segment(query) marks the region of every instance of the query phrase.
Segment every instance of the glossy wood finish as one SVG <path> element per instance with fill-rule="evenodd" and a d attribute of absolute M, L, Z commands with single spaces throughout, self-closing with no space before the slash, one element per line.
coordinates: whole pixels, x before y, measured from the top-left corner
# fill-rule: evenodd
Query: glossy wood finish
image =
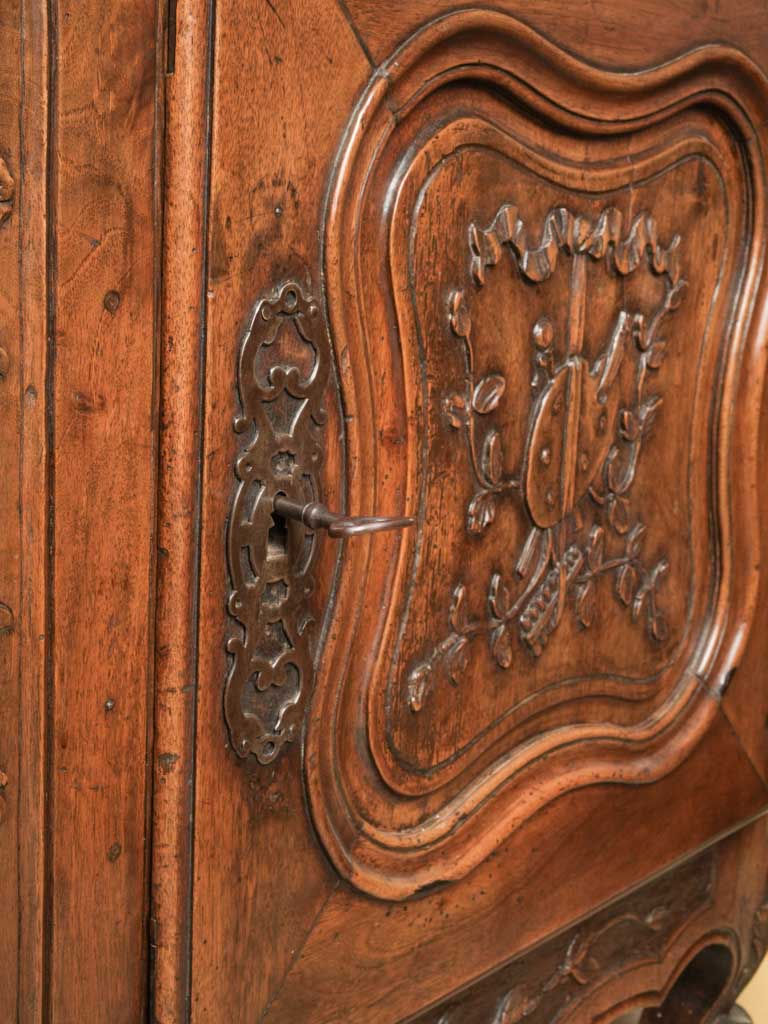
<path fill-rule="evenodd" d="M 471 256 L 448 223 L 465 215 L 486 229 L 508 194 L 489 177 L 456 174 L 429 215 L 442 233 L 437 247 L 424 229 L 421 296 L 438 283 L 420 324 L 409 319 L 401 300 L 412 281 L 404 265 L 409 224 L 388 190 L 454 105 L 524 130 L 520 107 L 557 97 L 546 124 L 529 128 L 530 146 L 550 154 L 569 145 L 572 163 L 587 155 L 586 192 L 595 153 L 611 159 L 611 118 L 623 157 L 629 143 L 617 130 L 622 116 L 638 129 L 635 156 L 654 148 L 646 173 L 662 177 L 665 146 L 708 146 L 735 211 L 763 174 L 759 155 L 745 177 L 730 140 L 761 133 L 762 77 L 741 57 L 714 50 L 628 82 L 617 73 L 630 66 L 651 69 L 688 49 L 686 32 L 637 35 L 633 13 L 610 6 L 612 47 L 571 8 L 542 4 L 504 10 L 522 16 L 520 51 L 504 55 L 506 20 L 497 13 L 470 14 L 455 37 L 448 17 L 427 33 L 377 75 L 370 70 L 447 5 L 347 5 L 318 28 L 314 5 L 279 5 L 257 14 L 262 50 L 254 57 L 245 29 L 250 12 L 217 5 L 214 71 L 203 497 L 192 980 L 192 1020 L 215 1021 L 219 1015 L 281 1021 L 400 1020 L 489 971 L 764 809 L 764 749 L 756 727 L 749 758 L 721 709 L 720 690 L 736 716 L 746 704 L 742 667 L 762 646 L 739 630 L 755 611 L 754 511 L 732 531 L 731 591 L 732 635 L 747 646 L 720 645 L 722 661 L 702 669 L 710 695 L 691 680 L 693 727 L 664 738 L 638 773 L 638 787 L 588 786 L 527 819 L 524 804 L 518 819 L 486 804 L 487 827 L 449 829 L 446 852 L 425 845 L 420 868 L 396 866 L 407 847 L 405 800 L 418 818 L 441 806 L 409 774 L 390 764 L 385 784 L 369 770 L 372 743 L 380 766 L 388 747 L 376 709 L 396 707 L 395 690 L 368 688 L 364 674 L 388 671 L 375 661 L 388 612 L 394 630 L 404 621 L 391 582 L 400 542 L 394 535 L 347 546 L 341 556 L 323 540 L 308 610 L 321 620 L 335 579 L 335 616 L 316 632 L 319 661 L 304 751 L 295 740 L 264 766 L 228 751 L 215 679 L 224 680 L 228 663 L 211 636 L 233 636 L 220 596 L 229 589 L 221 547 L 238 448 L 231 428 L 237 353 L 256 303 L 293 279 L 311 296 L 324 287 L 344 418 L 330 393 L 322 499 L 356 513 L 410 511 L 417 507 L 416 462 L 410 450 L 427 436 L 443 500 L 423 564 L 436 566 L 436 581 L 413 620 L 413 648 L 446 632 L 451 590 L 450 539 L 463 534 L 471 494 L 451 477 L 460 445 L 454 425 L 442 420 L 442 399 L 460 391 L 461 329 L 451 331 L 448 300 Z M 660 221 L 660 242 L 703 229 L 718 237 L 734 285 L 743 266 L 739 238 L 752 238 L 755 277 L 740 294 L 748 307 L 758 285 L 764 214 L 738 224 L 705 184 L 699 195 L 709 227 L 683 208 L 698 186 L 677 170 L 667 189 L 653 183 L 625 214 L 649 208 Z M 397 711 L 410 756 L 434 756 L 430 734 L 449 752 L 494 707 L 478 683 L 489 670 L 473 664 L 458 686 L 437 681 L 420 735 L 412 710 Z M 521 68 L 538 93 L 498 79 L 486 98 L 476 66 L 467 85 L 454 81 L 433 100 L 418 88 L 442 67 L 471 65 L 479 52 L 489 67 Z M 664 338 L 683 347 L 715 287 L 707 269 L 694 283 L 694 299 L 670 316 Z M 405 347 L 420 329 L 435 353 L 422 397 L 401 399 L 402 380 L 418 376 Z M 597 601 L 635 657 L 647 657 L 643 630 L 619 618 L 611 586 Z M 637 478 L 643 517 L 652 533 L 664 521 L 673 547 L 681 529 L 663 516 L 647 476 Z M 719 291 L 712 332 L 726 353 L 735 300 L 742 283 Z M 481 758 L 465 767 L 465 781 L 515 748 L 512 735 L 501 730 Z M 665 422 L 676 444 L 698 453 L 701 487 L 718 454 L 684 441 L 671 410 Z M 540 806 L 576 781 L 553 767 L 549 792 L 544 761 L 535 794 Z M 719 435 L 756 438 L 758 393 L 740 406 L 745 419 Z M 540 190 L 534 215 L 518 210 L 536 241 L 548 209 L 559 204 Z M 494 303 L 500 303 L 513 260 L 506 253 L 488 275 Z M 658 386 L 671 398 L 686 378 L 680 362 L 660 369 Z M 723 119 L 695 98 L 718 81 L 728 107 Z M 731 40 L 715 15 L 696 28 L 696 42 Z M 642 721 L 642 705 L 612 706 L 610 719 L 627 727 Z M 475 355 L 485 374 L 501 374 L 502 348 L 482 350 Z M 741 27 L 735 40 L 763 61 L 761 33 Z M 728 464 L 752 494 L 746 444 Z M 600 777 L 599 758 L 564 765 L 593 784 Z M 339 66 L 339 47 L 345 72 L 318 77 L 300 57 L 311 51 L 315 68 Z M 685 589 L 679 577 L 667 586 L 672 620 Z M 704 237 L 691 242 L 683 276 L 693 276 Z M 759 317 L 754 317 L 746 348 L 760 363 Z M 483 423 L 510 431 L 510 418 L 498 420 L 493 398 Z M 705 575 L 710 565 L 705 526 L 696 543 Z M 579 638 L 568 629 L 556 642 L 571 657 Z M 525 446 L 517 441 L 502 472 L 511 473 Z M 529 368 L 522 362 L 507 374 L 507 390 Z M 455 879 L 413 900 L 409 890 Z M 594 137 L 588 150 L 577 139 L 587 121 Z M 306 820 L 305 783 L 320 846 Z M 256 101 L 263 89 L 280 99 L 266 109 Z M 437 142 L 424 163 L 431 172 L 442 154 Z M 616 837 L 595 857 L 594 835 Z M 621 188 L 602 171 L 593 188 Z M 627 764 L 617 749 L 616 777 L 626 781 Z M 246 980 L 238 964 L 245 949 L 253 967 Z M 492 699 L 505 708 L 501 674 Z M 655 431 L 644 472 L 653 474 Z M 234 75 L 241 84 L 236 99 L 226 88 Z M 620 306 L 604 302 L 605 325 Z M 416 193 L 424 179 L 414 170 L 409 187 Z M 653 111 L 670 108 L 667 126 Z M 526 311 L 524 333 L 537 317 Z M 590 364 L 600 353 L 593 336 Z"/>
<path fill-rule="evenodd" d="M 35 1024 L 90 1021 L 503 1024 L 738 1020 L 735 999 L 766 950 L 768 639 L 768 476 L 759 470 L 768 414 L 764 377 L 768 33 L 756 0 L 721 5 L 513 0 L 469 8 L 439 0 L 249 0 L 52 4 L 7 0 L 0 20 L 0 458 L 0 916 L 0 1019 Z M 414 515 L 414 532 L 334 540 L 296 523 L 270 533 L 270 496 L 280 490 L 351 514 Z M 313 350 L 322 355 L 309 431 L 290 414 Z M 311 572 L 289 561 L 312 548 Z"/>
<path fill-rule="evenodd" d="M 25 1021 L 139 1020 L 147 1007 L 148 814 L 149 794 L 147 763 L 154 633 L 155 384 L 156 202 L 156 7 L 152 2 L 130 5 L 4 4 L 2 15 L 3 117 L 0 148 L 15 183 L 14 202 L 1 230 L 19 255 L 3 254 L 3 344 L 9 358 L 1 395 L 13 405 L 3 413 L 3 437 L 4 477 L 2 598 L 13 613 L 1 630 L 2 657 L 17 658 L 18 671 L 3 672 L 2 769 L 9 828 L 3 830 L 3 885 L 18 886 L 18 897 L 3 893 L 3 983 L 0 987 L 1 1019 Z"/>
<path fill-rule="evenodd" d="M 753 470 L 743 450 L 757 451 L 755 410 L 762 378 L 761 306 L 746 337 L 733 332 L 762 290 L 762 233 L 733 215 L 752 195 L 757 225 L 763 224 L 763 167 L 758 158 L 742 181 L 735 140 L 748 147 L 768 94 L 758 71 L 716 48 L 627 83 L 572 61 L 507 17 L 469 13 L 444 18 L 397 52 L 362 100 L 342 153 L 328 208 L 326 277 L 333 338 L 351 365 L 340 377 L 344 404 L 352 416 L 347 436 L 351 507 L 391 507 L 408 496 L 421 524 L 415 535 L 350 546 L 341 565 L 329 640 L 324 647 L 307 739 L 310 793 L 316 825 L 338 869 L 374 895 L 393 897 L 465 873 L 540 805 L 587 781 L 649 779 L 666 774 L 705 732 L 716 703 L 697 697 L 701 681 L 716 695 L 737 667 L 754 610 L 756 525 Z M 718 82 L 733 124 L 724 136 L 704 108 L 720 101 L 702 91 Z M 709 281 L 695 280 L 695 253 L 715 240 Z M 729 310 L 721 304 L 745 271 L 743 244 L 751 253 L 741 295 Z M 539 353 L 530 414 L 525 380 L 537 345 Z M 559 445 L 558 405 L 576 417 Z M 707 450 L 700 439 L 718 416 L 717 443 Z M 631 319 L 649 327 L 636 344 L 628 343 Z M 536 115 L 528 126 L 513 101 L 534 104 Z M 577 461 L 569 487 L 552 480 Z M 436 263 L 434 234 L 439 233 L 447 253 Z M 370 753 L 360 756 L 358 735 L 365 728 Z M 584 278 L 569 285 L 562 263 Z M 723 389 L 722 406 L 710 405 L 714 387 Z M 701 336 L 701 350 L 681 340 Z M 705 538 L 707 516 L 718 530 Z M 523 283 L 506 283 L 517 268 Z M 675 394 L 675 412 L 661 408 Z"/>
<path fill-rule="evenodd" d="M 0 861 L 4 866 L 0 879 L 0 902 L 10 921 L 18 920 L 20 894 L 18 885 L 19 841 L 18 794 L 22 719 L 19 670 L 21 652 L 17 621 L 20 609 L 22 567 L 18 558 L 22 530 L 19 516 L 21 407 L 18 400 L 20 391 L 20 352 L 17 343 L 22 282 L 18 267 L 19 236 L 18 193 L 20 156 L 19 87 L 17 71 L 21 57 L 20 4 L 10 4 L 0 14 L 0 37 L 5 36 L 9 42 L 0 49 L 0 94 L 9 98 L 0 117 L 0 265 L 4 268 L 0 299 L 0 473 L 6 483 L 0 495 L 0 523 L 7 527 L 0 531 L 0 563 L 4 568 L 0 581 L 0 728 Z M 18 1004 L 18 976 L 15 970 L 0 981 L 0 1017 L 12 1018 Z M 20 932 L 16 927 L 0 929 L 0 962 L 16 965 L 19 961 Z"/>
<path fill-rule="evenodd" d="M 196 692 L 197 610 L 201 411 L 200 398 L 204 296 L 201 289 L 207 192 L 206 134 L 208 127 L 206 76 L 210 30 L 208 5 L 183 0 L 176 5 L 174 26 L 167 26 L 167 60 L 174 72 L 166 78 L 163 216 L 162 300 L 160 329 L 160 417 L 156 642 L 154 724 L 152 866 L 153 1015 L 158 1023 L 183 1020 L 188 1009 L 194 721 Z"/>
<path fill-rule="evenodd" d="M 155 469 L 152 454 L 156 445 L 154 400 L 155 202 L 155 4 L 149 0 L 129 9 L 91 2 L 70 10 L 54 7 L 56 73 L 51 112 L 51 214 L 55 221 L 55 239 L 50 258 L 50 435 L 49 495 L 53 503 L 48 632 L 48 824 L 51 846 L 48 863 L 49 1012 L 53 1020 L 85 1019 L 97 1004 L 103 1016 L 131 1021 L 143 1013 L 146 937 L 148 708 L 153 650 Z M 72 971 L 72 950 L 86 946 L 104 951 Z M 95 54 L 92 60 L 67 60 L 73 48 Z M 116 983 L 104 986 L 105 973 Z"/>
<path fill-rule="evenodd" d="M 338 881 L 319 852 L 307 820 L 299 744 L 291 744 L 272 766 L 240 761 L 230 750 L 222 710 L 222 689 L 227 673 L 227 655 L 219 640 L 232 632 L 225 605 L 228 584 L 223 531 L 235 480 L 232 467 L 242 440 L 233 431 L 236 350 L 247 317 L 266 284 L 294 278 L 308 286 L 319 262 L 321 202 L 336 148 L 353 104 L 371 70 L 341 12 L 332 6 L 303 3 L 258 9 L 235 2 L 217 3 L 212 135 L 220 140 L 212 152 L 208 262 L 200 600 L 199 691 L 196 754 L 194 885 L 214 898 L 195 899 L 192 921 L 192 1019 L 214 1021 L 223 1016 L 254 1018 L 273 1000 L 302 943 Z M 339 439 L 343 430 L 338 400 L 329 389 L 325 499 L 329 507 L 342 507 Z M 335 550 L 325 544 L 315 571 L 318 614 L 326 603 L 332 581 Z M 259 59 L 250 61 L 242 47 L 256 24 L 259 35 Z M 280 883 L 264 885 L 257 865 L 269 863 Z M 335 82 L 333 103 L 319 101 L 327 82 Z M 230 76 L 235 68 L 249 67 L 234 91 Z M 249 971 L 238 969 L 241 951 L 248 950 Z M 261 100 L 265 93 L 275 96 L 268 113 Z M 254 139 L 262 158 L 254 163 Z"/>
<path fill-rule="evenodd" d="M 643 1022 L 670 1022 L 714 1016 L 720 1010 L 730 1010 L 734 998 L 764 952 L 768 935 L 768 895 L 766 884 L 765 824 L 761 822 L 723 842 L 720 846 L 679 867 L 499 971 L 451 1001 L 417 1018 L 419 1024 L 473 1024 L 527 1022 L 534 1024 L 585 1020 L 607 1022 L 638 1007 Z"/>

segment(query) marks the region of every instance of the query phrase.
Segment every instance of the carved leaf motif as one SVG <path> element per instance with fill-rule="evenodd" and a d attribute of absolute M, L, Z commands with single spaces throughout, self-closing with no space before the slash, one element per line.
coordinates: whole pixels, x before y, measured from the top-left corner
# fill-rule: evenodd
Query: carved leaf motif
<path fill-rule="evenodd" d="M 666 353 L 667 343 L 662 341 L 655 343 L 649 351 L 647 359 L 647 366 L 655 370 L 661 366 Z"/>
<path fill-rule="evenodd" d="M 656 414 L 662 403 L 662 399 L 660 395 L 652 395 L 641 405 L 638 414 L 642 430 L 645 432 L 649 429 L 654 419 Z"/>
<path fill-rule="evenodd" d="M 511 636 L 511 632 L 506 625 L 501 625 L 494 632 L 492 636 L 492 645 L 491 647 L 493 656 L 499 666 L 504 669 L 509 668 L 512 663 L 513 657 Z"/>
<path fill-rule="evenodd" d="M 668 310 L 673 311 L 679 307 L 683 294 L 687 287 L 687 281 L 681 278 L 672 289 L 668 297 L 667 304 Z"/>
<path fill-rule="evenodd" d="M 645 351 L 650 343 L 650 339 L 647 334 L 645 317 L 638 313 L 633 317 L 632 330 L 632 336 L 637 346 L 640 351 Z"/>
<path fill-rule="evenodd" d="M 665 617 L 660 612 L 655 612 L 651 619 L 650 624 L 651 634 L 655 640 L 661 643 L 665 641 L 669 634 L 668 625 Z"/>
<path fill-rule="evenodd" d="M 568 948 L 561 969 L 561 975 L 569 975 L 580 985 L 585 985 L 589 982 L 591 974 L 599 969 L 590 955 L 592 940 L 588 935 L 583 937 L 577 934 L 572 940 Z"/>
<path fill-rule="evenodd" d="M 619 569 L 617 575 L 616 590 L 620 599 L 625 606 L 629 606 L 632 600 L 637 580 L 637 575 L 632 565 L 626 564 Z"/>
<path fill-rule="evenodd" d="M 454 394 L 444 399 L 443 406 L 450 424 L 453 428 L 460 429 L 467 421 L 467 403 L 465 397 L 459 394 Z"/>
<path fill-rule="evenodd" d="M 611 495 L 609 500 L 608 515 L 610 524 L 617 533 L 622 535 L 626 533 L 629 528 L 629 505 L 627 500 L 617 495 Z"/>
<path fill-rule="evenodd" d="M 601 526 L 595 525 L 590 532 L 587 554 L 587 559 L 589 567 L 593 572 L 598 572 L 603 562 L 605 541 L 605 533 Z"/>
<path fill-rule="evenodd" d="M 659 906 L 654 908 L 645 916 L 644 921 L 652 930 L 657 931 L 664 926 L 670 915 L 670 909 L 666 906 Z"/>
<path fill-rule="evenodd" d="M 540 1005 L 541 997 L 534 995 L 528 995 L 515 988 L 504 998 L 498 1008 L 495 1019 L 494 1024 L 518 1024 L 531 1014 Z"/>
<path fill-rule="evenodd" d="M 501 620 L 505 619 L 510 607 L 510 596 L 509 591 L 500 574 L 495 573 L 492 577 L 489 589 L 489 602 L 492 614 L 497 619 Z"/>
<path fill-rule="evenodd" d="M 449 615 L 449 622 L 454 631 L 459 634 L 463 633 L 467 626 L 468 618 L 467 614 L 466 587 L 462 584 L 458 584 L 454 590 Z"/>
<path fill-rule="evenodd" d="M 647 583 L 643 583 L 638 590 L 634 598 L 632 605 L 632 616 L 633 620 L 637 620 L 641 613 L 646 602 L 649 590 Z"/>
<path fill-rule="evenodd" d="M 657 564 L 654 567 L 651 573 L 652 580 L 652 584 L 655 589 L 661 579 L 668 572 L 669 566 L 669 561 L 665 558 L 661 558 Z"/>
<path fill-rule="evenodd" d="M 639 424 L 634 414 L 628 408 L 621 411 L 620 420 L 620 434 L 623 439 L 630 442 L 636 440 L 639 435 Z"/>
<path fill-rule="evenodd" d="M 653 568 L 642 583 L 635 596 L 632 609 L 632 615 L 634 619 L 638 618 L 642 610 L 649 595 L 655 592 L 659 582 L 668 570 L 669 564 L 666 558 L 662 558 Z"/>
<path fill-rule="evenodd" d="M 449 677 L 456 684 L 460 683 L 460 678 L 468 666 L 468 641 L 466 637 L 459 637 L 450 650 L 447 657 L 446 664 Z"/>
<path fill-rule="evenodd" d="M 431 676 L 431 670 L 429 665 L 423 664 L 413 669 L 409 675 L 408 682 L 408 702 L 412 711 L 418 712 L 422 709 L 425 697 L 429 688 Z"/>
<path fill-rule="evenodd" d="M 506 384 L 505 379 L 499 375 L 488 375 L 480 380 L 475 389 L 473 397 L 473 407 L 478 414 L 488 414 L 497 407 L 505 390 Z"/>
<path fill-rule="evenodd" d="M 486 437 L 484 444 L 482 462 L 484 472 L 489 482 L 493 485 L 497 485 L 501 480 L 503 469 L 503 457 L 501 437 L 497 430 L 491 430 Z"/>
<path fill-rule="evenodd" d="M 473 533 L 480 533 L 494 521 L 496 510 L 496 502 L 495 495 L 490 491 L 480 491 L 473 497 L 468 508 L 468 529 Z"/>
<path fill-rule="evenodd" d="M 576 599 L 576 614 L 579 622 L 584 628 L 588 628 L 592 623 L 594 619 L 595 609 L 595 590 L 593 582 L 590 580 L 578 587 Z"/>
<path fill-rule="evenodd" d="M 632 528 L 627 536 L 626 543 L 626 554 L 628 558 L 635 558 L 639 556 L 641 549 L 643 539 L 646 531 L 644 525 L 638 522 Z"/>
<path fill-rule="evenodd" d="M 449 319 L 452 330 L 457 336 L 465 339 L 469 337 L 471 329 L 471 318 L 468 307 L 466 303 L 464 292 L 460 290 L 456 290 L 451 294 L 449 302 Z"/>

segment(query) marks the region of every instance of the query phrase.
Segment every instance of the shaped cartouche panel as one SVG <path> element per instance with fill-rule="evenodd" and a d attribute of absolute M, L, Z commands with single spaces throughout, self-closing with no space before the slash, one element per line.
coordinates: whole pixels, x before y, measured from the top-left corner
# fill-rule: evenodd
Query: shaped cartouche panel
<path fill-rule="evenodd" d="M 403 506 L 419 518 L 416 534 L 359 540 L 343 553 L 336 598 L 317 672 L 306 743 L 308 788 L 315 825 L 338 869 L 363 890 L 392 899 L 465 874 L 538 809 L 569 790 L 597 782 L 642 783 L 669 773 L 704 736 L 749 632 L 756 585 L 754 482 L 762 359 L 757 328 L 763 296 L 763 174 L 753 126 L 766 118 L 766 82 L 742 55 L 721 47 L 703 48 L 664 67 L 628 76 L 588 67 L 505 15 L 477 11 L 447 16 L 420 32 L 375 76 L 347 131 L 330 195 L 326 224 L 326 299 L 347 421 L 349 509 Z"/>

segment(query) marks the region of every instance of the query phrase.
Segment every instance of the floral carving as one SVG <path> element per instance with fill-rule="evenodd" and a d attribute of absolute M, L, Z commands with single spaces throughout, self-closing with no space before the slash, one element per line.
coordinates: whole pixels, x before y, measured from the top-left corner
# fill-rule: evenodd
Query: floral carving
<path fill-rule="evenodd" d="M 666 247 L 659 242 L 656 222 L 647 212 L 638 214 L 625 234 L 621 212 L 608 206 L 594 222 L 560 207 L 547 214 L 538 244 L 530 244 L 524 223 L 514 205 L 504 205 L 486 230 L 470 224 L 469 235 L 471 285 L 451 292 L 447 318 L 453 335 L 463 343 L 467 368 L 465 389 L 446 396 L 443 408 L 450 427 L 464 434 L 476 486 L 467 508 L 467 531 L 480 536 L 495 520 L 501 501 L 511 496 L 525 505 L 530 521 L 529 534 L 509 571 L 493 573 L 486 589 L 486 616 L 470 618 L 465 584 L 455 584 L 449 616 L 450 632 L 408 671 L 407 694 L 410 708 L 419 711 L 439 669 L 456 685 L 469 660 L 469 643 L 485 636 L 497 665 L 507 669 L 515 659 L 516 633 L 535 658 L 540 656 L 570 603 L 579 626 L 587 630 L 595 619 L 596 589 L 602 577 L 611 577 L 616 598 L 636 622 L 644 621 L 651 641 L 663 644 L 669 634 L 658 591 L 670 566 L 663 554 L 648 562 L 643 554 L 647 526 L 632 513 L 631 492 L 642 449 L 664 401 L 652 384 L 665 359 L 669 342 L 661 334 L 662 325 L 680 304 L 686 284 L 679 267 L 677 234 Z M 550 317 L 542 316 L 531 327 L 532 371 L 528 437 L 518 473 L 506 475 L 503 437 L 486 418 L 508 394 L 505 378 L 497 372 L 477 377 L 471 299 L 484 285 L 489 268 L 498 263 L 505 251 L 510 252 L 524 278 L 536 284 L 548 280 L 562 256 L 572 261 L 566 336 L 559 339 Z M 643 265 L 663 281 L 663 295 L 651 315 L 621 308 L 601 354 L 590 365 L 582 353 L 586 312 L 586 268 L 589 261 L 603 260 L 607 269 L 626 277 Z M 634 366 L 630 396 L 620 394 L 619 372 L 629 359 Z"/>
<path fill-rule="evenodd" d="M 656 935 L 664 936 L 670 914 L 667 908 L 659 906 L 642 916 L 631 913 L 624 914 L 610 920 L 595 932 L 583 934 L 577 932 L 567 946 L 563 958 L 554 973 L 542 982 L 530 987 L 522 986 L 507 993 L 498 1005 L 494 1024 L 519 1024 L 534 1013 L 548 994 L 570 985 L 583 988 L 598 982 L 606 967 L 594 950 L 603 938 L 622 929 L 629 929 L 636 944 L 646 943 Z M 569 1000 L 566 994 L 564 1002 Z"/>
<path fill-rule="evenodd" d="M 506 388 L 505 378 L 498 374 L 491 374 L 473 381 L 473 349 L 471 344 L 466 344 L 470 385 L 466 394 L 455 393 L 444 400 L 444 408 L 450 425 L 466 433 L 477 489 L 467 508 L 467 527 L 470 532 L 478 534 L 494 521 L 498 499 L 507 492 L 519 489 L 519 480 L 504 477 L 502 440 L 498 431 L 491 427 L 483 431 L 477 418 L 486 416 L 498 407 Z M 469 339 L 471 320 L 464 293 L 456 290 L 450 298 L 449 317 L 455 335 Z"/>

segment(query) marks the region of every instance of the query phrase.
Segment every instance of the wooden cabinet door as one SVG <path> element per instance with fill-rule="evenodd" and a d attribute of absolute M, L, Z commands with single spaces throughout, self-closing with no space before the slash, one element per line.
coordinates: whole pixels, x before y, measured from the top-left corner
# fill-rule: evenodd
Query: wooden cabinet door
<path fill-rule="evenodd" d="M 210 26 L 179 4 L 170 116 L 169 220 L 187 246 L 186 285 L 166 249 L 167 401 L 187 430 L 200 430 L 199 598 L 196 603 L 197 719 L 185 694 L 169 690 L 180 745 L 158 748 L 158 799 L 178 815 L 157 825 L 170 844 L 169 867 L 156 837 L 157 1019 L 175 1020 L 188 987 L 192 1021 L 404 1021 L 760 814 L 766 808 L 765 689 L 765 476 L 759 472 L 766 314 L 764 126 L 768 123 L 768 38 L 749 3 L 695 16 L 693 5 L 518 3 L 455 10 L 447 3 L 218 2 Z M 353 515 L 412 517 L 413 526 L 335 538 L 311 502 Z M 161 564 L 160 620 L 195 589 L 197 535 L 190 526 L 185 541 L 191 554 L 179 591 Z M 184 140 L 184 101 L 210 121 L 210 137 Z M 660 925 L 649 905 L 640 918 L 672 941 L 674 913 Z M 278 496 L 304 509 L 304 523 L 274 509 Z M 196 354 L 196 316 L 204 320 L 204 358 Z M 190 355 L 175 371 L 178 344 Z"/>

